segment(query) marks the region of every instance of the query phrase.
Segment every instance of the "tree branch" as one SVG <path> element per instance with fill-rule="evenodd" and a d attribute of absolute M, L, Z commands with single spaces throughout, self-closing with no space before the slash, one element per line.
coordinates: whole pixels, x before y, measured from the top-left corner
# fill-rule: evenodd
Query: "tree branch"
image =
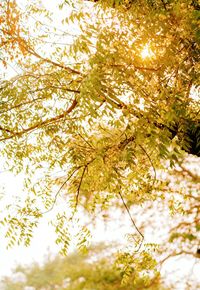
<path fill-rule="evenodd" d="M 9 131 L 13 133 L 12 134 L 11 136 L 5 137 L 1 139 L 0 138 L 0 142 L 3 141 L 11 139 L 15 137 L 19 137 L 24 134 L 34 130 L 42 127 L 43 126 L 59 120 L 63 118 L 70 113 L 71 113 L 78 103 L 76 99 L 77 98 L 75 98 L 72 103 L 70 107 L 63 113 L 59 115 L 41 122 L 36 124 L 35 125 L 23 130 L 19 132 L 15 132 Z M 9 129 L 5 129 L 2 127 L 0 127 L 0 130 L 5 131 Z"/>
<path fill-rule="evenodd" d="M 47 213 L 51 211 L 54 207 L 57 200 L 57 198 L 60 192 L 66 184 L 71 178 L 82 166 L 80 166 L 76 168 L 75 169 L 71 174 L 68 178 L 67 176 L 67 178 L 60 187 L 56 194 L 55 195 L 53 203 L 51 207 L 46 211 L 40 214 L 42 215 Z"/>
<path fill-rule="evenodd" d="M 125 201 L 120 191 L 119 194 L 125 209 L 126 209 L 127 212 L 133 225 L 141 237 L 141 241 L 140 242 L 137 250 L 135 251 L 137 252 L 139 251 L 143 243 L 144 237 L 144 236 L 139 229 L 136 224 L 132 217 L 129 209 L 126 203 L 125 202 Z"/>
<path fill-rule="evenodd" d="M 153 185 L 155 184 L 157 178 L 156 174 L 156 170 L 154 165 L 150 157 L 150 156 L 144 148 L 140 145 L 139 146 L 146 155 L 148 158 L 152 167 L 154 172 L 154 176 Z"/>
<path fill-rule="evenodd" d="M 159 262 L 160 266 L 161 266 L 169 259 L 177 256 L 184 255 L 188 255 L 192 256 L 196 258 L 196 254 L 195 254 L 192 252 L 187 251 L 183 250 L 179 252 L 175 252 L 175 251 L 170 254 L 163 259 Z"/>
<path fill-rule="evenodd" d="M 83 170 L 80 180 L 77 191 L 75 203 L 74 214 L 76 212 L 79 200 L 80 190 L 82 183 L 85 173 L 85 172 L 87 168 L 88 164 L 86 164 L 83 169 Z"/>

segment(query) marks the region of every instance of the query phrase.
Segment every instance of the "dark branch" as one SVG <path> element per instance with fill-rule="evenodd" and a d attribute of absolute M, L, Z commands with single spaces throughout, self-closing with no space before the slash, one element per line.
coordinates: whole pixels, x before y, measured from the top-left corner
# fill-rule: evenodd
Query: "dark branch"
<path fill-rule="evenodd" d="M 126 203 L 125 202 L 125 201 L 120 191 L 119 194 L 125 209 L 126 209 L 127 212 L 133 225 L 141 237 L 141 241 L 140 241 L 138 249 L 135 251 L 137 252 L 139 251 L 142 245 L 144 238 L 144 236 L 139 229 L 134 221 L 132 217 L 129 209 Z"/>
<path fill-rule="evenodd" d="M 55 195 L 52 206 L 46 211 L 40 214 L 42 215 L 47 213 L 51 211 L 54 207 L 56 202 L 59 195 L 59 194 L 64 187 L 71 178 L 81 167 L 80 165 L 79 167 L 75 168 L 75 170 L 70 174 L 60 187 L 56 194 Z"/>
<path fill-rule="evenodd" d="M 76 212 L 79 200 L 80 190 L 82 183 L 85 173 L 85 172 L 87 168 L 88 164 L 84 166 L 82 174 L 80 180 L 77 191 L 75 205 L 74 214 Z"/>
<path fill-rule="evenodd" d="M 143 147 L 144 146 L 139 145 L 139 146 L 146 155 L 148 158 L 152 167 L 154 172 L 154 176 L 153 185 L 155 184 L 157 178 L 156 174 L 156 170 L 154 165 L 151 159 L 149 154 L 147 152 Z"/>

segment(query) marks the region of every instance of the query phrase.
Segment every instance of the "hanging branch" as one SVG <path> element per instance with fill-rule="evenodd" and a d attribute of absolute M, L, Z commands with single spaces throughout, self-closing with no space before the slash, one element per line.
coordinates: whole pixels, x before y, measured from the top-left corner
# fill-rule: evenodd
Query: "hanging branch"
<path fill-rule="evenodd" d="M 88 144 L 89 147 L 93 149 L 94 149 L 94 148 L 89 141 L 84 138 L 80 133 L 77 134 L 83 139 L 86 144 Z"/>
<path fill-rule="evenodd" d="M 83 169 L 83 170 L 80 180 L 77 191 L 75 205 L 74 213 L 75 213 L 78 205 L 79 200 L 80 190 L 84 176 L 85 172 L 87 168 L 88 164 L 86 164 Z"/>
<path fill-rule="evenodd" d="M 152 186 L 153 185 L 154 185 L 157 179 L 155 166 L 154 165 L 149 155 L 145 149 L 140 145 L 139 146 L 146 155 L 148 158 L 153 169 L 154 173 L 154 178 Z"/>
<path fill-rule="evenodd" d="M 52 204 L 51 208 L 46 211 L 40 214 L 42 215 L 47 213 L 51 211 L 54 207 L 57 200 L 57 198 L 60 192 L 66 184 L 71 178 L 82 166 L 80 166 L 76 168 L 75 169 L 70 175 L 63 183 L 60 187 L 56 194 L 54 198 L 53 204 Z"/>
<path fill-rule="evenodd" d="M 126 203 L 125 202 L 125 201 L 120 191 L 119 194 L 125 209 L 126 209 L 127 212 L 134 227 L 137 231 L 141 237 L 141 242 L 139 244 L 138 249 L 134 252 L 138 252 L 140 249 L 143 243 L 144 237 L 144 236 L 137 226 L 131 215 L 130 211 Z"/>
<path fill-rule="evenodd" d="M 80 166 L 80 168 L 83 167 L 83 169 L 80 180 L 77 190 L 75 201 L 75 204 L 74 211 L 71 218 L 73 218 L 75 213 L 76 212 L 79 201 L 80 189 L 82 184 L 86 169 L 88 168 L 88 165 L 92 163 L 95 159 L 94 157 L 93 159 L 89 161 L 84 165 Z"/>

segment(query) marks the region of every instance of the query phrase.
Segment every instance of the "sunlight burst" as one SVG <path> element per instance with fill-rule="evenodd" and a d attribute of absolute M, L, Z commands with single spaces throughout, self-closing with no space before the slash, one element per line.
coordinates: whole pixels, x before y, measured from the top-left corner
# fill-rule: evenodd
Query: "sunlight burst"
<path fill-rule="evenodd" d="M 154 54 L 151 49 L 149 44 L 146 44 L 141 52 L 141 56 L 143 59 L 152 57 Z"/>

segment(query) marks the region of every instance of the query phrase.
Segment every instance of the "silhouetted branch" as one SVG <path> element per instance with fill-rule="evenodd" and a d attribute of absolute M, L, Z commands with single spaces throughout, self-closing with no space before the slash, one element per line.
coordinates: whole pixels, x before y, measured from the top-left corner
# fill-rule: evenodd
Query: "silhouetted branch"
<path fill-rule="evenodd" d="M 80 180 L 78 187 L 76 196 L 75 207 L 74 211 L 75 213 L 78 205 L 79 200 L 80 190 L 82 183 L 85 173 L 85 172 L 87 168 L 88 164 L 84 166 L 82 174 Z"/>
<path fill-rule="evenodd" d="M 133 225 L 141 237 L 141 241 L 140 241 L 138 249 L 135 251 L 137 252 L 139 251 L 142 245 L 144 238 L 144 236 L 139 229 L 136 224 L 132 217 L 129 209 L 120 191 L 119 194 L 125 209 L 126 209 L 127 212 Z"/>
<path fill-rule="evenodd" d="M 53 204 L 52 204 L 51 208 L 46 211 L 40 214 L 42 214 L 42 215 L 47 213 L 51 211 L 54 207 L 57 200 L 57 198 L 59 194 L 63 188 L 71 178 L 82 166 L 78 166 L 80 167 L 75 168 L 75 170 L 71 173 L 69 177 L 67 177 L 67 178 L 63 183 L 57 192 L 54 198 Z"/>
<path fill-rule="evenodd" d="M 152 167 L 154 172 L 154 176 L 153 185 L 155 184 L 157 178 L 156 174 L 156 170 L 154 165 L 149 154 L 147 152 L 140 144 L 139 146 L 146 155 L 148 158 Z"/>

